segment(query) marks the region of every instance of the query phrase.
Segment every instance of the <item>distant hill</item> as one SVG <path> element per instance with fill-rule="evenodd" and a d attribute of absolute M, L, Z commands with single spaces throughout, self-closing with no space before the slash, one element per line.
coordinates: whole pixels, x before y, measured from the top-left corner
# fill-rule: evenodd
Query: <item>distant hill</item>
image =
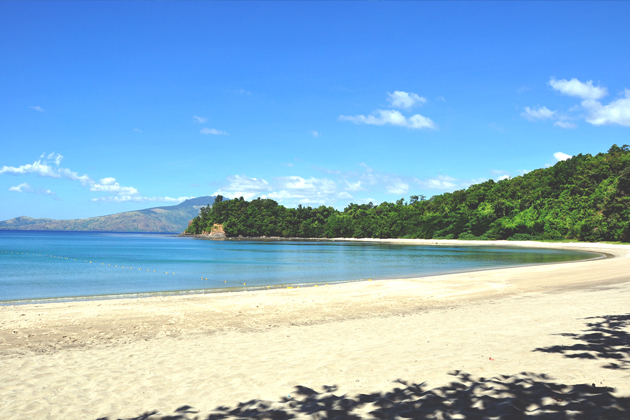
<path fill-rule="evenodd" d="M 177 205 L 152 208 L 84 219 L 61 220 L 49 219 L 36 219 L 24 216 L 0 222 L 0 230 L 38 230 L 61 231 L 101 231 L 124 232 L 182 232 L 187 228 L 189 221 L 197 216 L 200 208 L 214 203 L 215 196 L 206 196 L 187 200 Z"/>

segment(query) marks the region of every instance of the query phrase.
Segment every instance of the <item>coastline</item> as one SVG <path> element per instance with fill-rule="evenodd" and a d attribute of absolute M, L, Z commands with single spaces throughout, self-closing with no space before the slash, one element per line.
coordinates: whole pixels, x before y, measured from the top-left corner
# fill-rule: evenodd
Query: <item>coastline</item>
<path fill-rule="evenodd" d="M 381 316 L 401 314 L 480 300 L 494 299 L 522 293 L 585 289 L 630 281 L 630 245 L 613 245 L 597 243 L 547 243 L 527 241 L 520 242 L 398 239 L 362 239 L 334 238 L 325 241 L 341 241 L 391 243 L 405 245 L 460 246 L 510 246 L 532 248 L 578 250 L 601 255 L 590 259 L 542 264 L 487 268 L 440 274 L 371 280 L 356 280 L 327 283 L 324 278 L 317 286 L 309 284 L 297 284 L 250 288 L 184 290 L 180 291 L 60 298 L 13 303 L 8 301 L 0 306 L 0 356 L 31 351 L 39 353 L 83 346 L 87 338 L 62 321 L 68 317 L 60 315 L 68 311 L 74 319 L 74 324 L 89 325 L 93 322 L 105 326 L 124 313 L 125 317 L 142 322 L 145 307 L 158 306 L 161 312 L 179 311 L 197 317 L 218 311 L 229 314 L 225 320 L 232 328 L 241 329 L 243 325 L 228 320 L 234 310 L 232 305 L 257 299 L 268 300 L 270 304 L 277 305 L 289 298 L 308 297 L 312 299 L 312 303 L 291 316 L 293 322 L 319 323 L 337 320 L 370 317 L 373 309 Z M 13 321 L 25 321 L 32 318 L 29 313 L 58 314 L 60 319 L 53 326 L 65 340 L 56 342 L 53 336 L 42 337 L 43 331 L 28 323 L 19 322 L 18 327 L 29 332 L 26 341 L 20 333 L 11 334 L 7 327 Z M 174 328 L 175 333 L 214 333 L 225 329 L 220 321 L 205 327 Z M 138 337 L 152 339 L 170 328 L 150 329 Z M 130 338 L 116 334 L 111 337 L 101 331 L 100 335 L 105 335 L 107 344 L 120 339 L 126 342 Z M 320 303 L 331 306 L 326 316 L 321 318 L 316 315 Z M 354 306 L 352 311 L 338 312 L 351 300 Z M 287 320 L 272 319 L 275 325 L 280 325 Z M 90 345 L 102 341 L 92 335 Z M 383 298 L 378 303 L 373 298 L 373 294 Z M 45 330 L 52 326 L 44 323 L 41 327 Z M 199 309 L 210 305 L 216 309 Z M 194 306 L 182 310 L 188 303 Z"/>
<path fill-rule="evenodd" d="M 322 282 L 293 282 L 254 286 L 239 286 L 212 288 L 205 288 L 119 293 L 113 293 L 90 295 L 75 295 L 41 298 L 30 298 L 7 300 L 0 300 L 0 306 L 58 303 L 81 301 L 98 301 L 114 299 L 141 299 L 153 297 L 161 297 L 191 295 L 261 291 L 273 289 L 295 288 L 321 286 Z M 398 239 L 344 238 L 292 238 L 270 237 L 250 238 L 238 237 L 227 240 L 242 241 L 303 242 L 313 241 L 318 242 L 354 242 L 377 243 L 390 243 L 400 245 L 424 246 L 482 247 L 552 249 L 563 249 L 589 253 L 594 255 L 590 258 L 575 260 L 575 262 L 602 258 L 613 258 L 613 255 L 590 249 L 561 248 L 558 243 L 551 243 L 551 246 L 538 246 L 543 243 L 528 241 L 519 242 L 509 241 L 474 241 L 440 240 Z M 489 271 L 497 269 L 525 267 L 537 265 L 560 264 L 574 261 L 548 262 L 520 264 L 493 267 L 469 268 L 447 271 L 416 274 L 371 277 L 375 280 L 400 280 L 431 277 L 479 271 Z M 207 233 L 195 235 L 185 233 L 176 236 L 187 238 L 206 240 L 225 240 L 225 234 Z M 361 278 L 327 281 L 326 284 L 341 284 L 368 281 L 366 277 Z"/>
<path fill-rule="evenodd" d="M 610 359 L 603 353 L 592 352 L 592 358 L 566 358 L 561 351 L 536 349 L 570 349 L 592 318 L 617 316 L 624 322 L 617 334 L 630 329 L 630 310 L 630 245 L 487 241 L 379 240 L 392 243 L 443 245 L 522 246 L 581 250 L 613 255 L 609 258 L 382 281 L 365 281 L 316 287 L 223 293 L 5 306 L 0 307 L 0 359 L 5 367 L 0 375 L 0 412 L 3 418 L 130 418 L 151 410 L 172 414 L 177 408 L 188 404 L 206 413 L 223 404 L 230 407 L 252 399 L 281 403 L 280 396 L 292 393 L 296 384 L 321 391 L 323 385 L 337 385 L 336 395 L 392 390 L 396 378 L 440 387 L 454 379 L 447 373 L 458 369 L 480 378 L 529 372 L 549 375 L 556 383 L 570 384 L 589 383 L 612 387 L 615 398 L 630 395 L 630 353 L 625 346 L 617 349 L 620 358 Z M 622 364 L 618 369 L 605 369 L 604 363 Z"/>

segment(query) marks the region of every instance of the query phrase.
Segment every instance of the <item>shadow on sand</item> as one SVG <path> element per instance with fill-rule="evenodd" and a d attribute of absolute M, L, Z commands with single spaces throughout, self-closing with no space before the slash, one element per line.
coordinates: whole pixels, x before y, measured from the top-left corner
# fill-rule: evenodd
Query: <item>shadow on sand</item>
<path fill-rule="evenodd" d="M 350 420 L 367 419 L 532 419 L 540 420 L 555 419 L 630 419 L 630 398 L 621 398 L 611 395 L 613 389 L 584 384 L 568 385 L 555 383 L 546 375 L 528 373 L 490 378 L 474 378 L 463 372 L 457 371 L 452 373 L 454 380 L 447 386 L 429 389 L 422 384 L 408 383 L 398 380 L 398 387 L 389 392 L 338 396 L 336 387 L 325 387 L 321 393 L 303 386 L 296 387 L 294 393 L 275 402 L 255 400 L 240 403 L 231 407 L 217 407 L 202 416 L 197 409 L 187 406 L 181 407 L 171 414 L 160 414 L 156 410 L 127 420 L 187 420 L 191 419 L 208 420 L 239 419 L 280 420 L 301 418 Z"/>
<path fill-rule="evenodd" d="M 571 338 L 579 342 L 570 346 L 555 346 L 535 349 L 534 351 L 553 353 L 559 353 L 568 358 L 599 359 L 605 359 L 609 363 L 602 367 L 609 369 L 630 369 L 630 333 L 623 330 L 630 327 L 630 314 L 624 315 L 614 315 L 586 318 L 593 321 L 587 323 L 587 328 L 582 334 L 564 333 L 559 335 Z"/>

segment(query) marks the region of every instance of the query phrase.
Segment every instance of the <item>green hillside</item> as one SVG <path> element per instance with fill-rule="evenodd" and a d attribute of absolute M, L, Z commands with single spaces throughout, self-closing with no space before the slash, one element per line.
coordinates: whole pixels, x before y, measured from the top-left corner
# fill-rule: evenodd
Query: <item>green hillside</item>
<path fill-rule="evenodd" d="M 206 196 L 187 200 L 177 205 L 152 208 L 84 219 L 63 220 L 47 219 L 36 219 L 24 216 L 0 222 L 0 230 L 40 230 L 63 231 L 102 231 L 125 232 L 183 232 L 187 227 L 190 220 L 197 216 L 200 208 L 210 205 L 214 202 L 214 197 Z"/>
<path fill-rule="evenodd" d="M 485 239 L 508 239 L 519 240 L 542 239 L 556 240 L 569 239 L 588 241 L 630 241 L 630 148 L 626 145 L 619 147 L 615 145 L 606 153 L 579 155 L 548 168 L 535 170 L 522 176 L 497 182 L 490 180 L 459 191 L 434 196 L 427 200 L 421 196 L 411 196 L 409 202 L 401 199 L 394 203 L 368 204 L 349 204 L 342 213 L 331 207 L 321 206 L 317 208 L 301 207 L 290 209 L 268 199 L 259 199 L 248 202 L 241 198 L 227 201 L 218 196 L 214 207 L 202 209 L 186 232 L 199 233 L 215 224 L 222 224 L 227 236 L 334 237 Z"/>

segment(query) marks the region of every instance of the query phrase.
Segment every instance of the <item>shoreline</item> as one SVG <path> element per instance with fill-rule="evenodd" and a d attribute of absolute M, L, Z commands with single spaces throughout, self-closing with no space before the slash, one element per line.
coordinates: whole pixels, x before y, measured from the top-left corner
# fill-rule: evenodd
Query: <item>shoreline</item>
<path fill-rule="evenodd" d="M 504 247 L 544 249 L 559 249 L 589 252 L 598 255 L 591 258 L 569 261 L 526 264 L 448 271 L 436 273 L 422 274 L 421 277 L 431 277 L 482 271 L 489 271 L 508 268 L 530 267 L 539 265 L 560 264 L 609 258 L 615 258 L 613 254 L 592 250 L 576 249 L 572 247 L 562 248 L 563 243 L 549 243 L 530 241 L 491 241 L 399 239 L 345 238 L 298 238 L 263 237 L 259 238 L 227 238 L 238 241 L 242 240 L 247 241 L 280 241 L 287 240 L 292 242 L 301 241 L 346 242 L 383 243 L 418 246 L 437 246 Z M 215 294 L 259 291 L 299 287 L 314 287 L 322 283 L 289 283 L 244 287 L 239 286 L 233 287 L 193 289 L 127 293 L 117 293 L 98 295 L 84 295 L 26 299 L 0 300 L 0 306 L 40 304 L 92 301 L 98 301 L 118 299 L 142 299 L 156 297 Z M 182 234 L 177 237 L 207 240 L 218 240 L 211 235 L 205 234 L 196 235 L 188 234 Z M 393 277 L 375 278 L 374 281 L 414 279 L 421 275 L 411 274 L 403 277 Z M 363 282 L 369 280 L 365 278 L 326 282 L 330 284 L 339 284 Z M 586 243 L 578 242 L 577 244 L 591 245 L 593 243 Z M 538 246 L 548 244 L 552 246 Z"/>
<path fill-rule="evenodd" d="M 630 408 L 630 351 L 626 343 L 630 333 L 630 245 L 543 243 L 545 247 L 569 247 L 614 255 L 608 258 L 395 280 L 347 283 L 317 287 L 229 293 L 0 306 L 0 413 L 3 420 L 84 418 L 89 419 L 159 419 L 166 415 L 186 419 L 250 406 L 256 414 L 276 410 L 294 414 L 296 419 L 311 418 L 298 410 L 323 397 L 357 402 L 362 394 L 383 397 L 395 387 L 412 394 L 414 383 L 442 394 L 459 392 L 463 381 L 470 391 L 450 399 L 474 404 L 478 391 L 489 397 L 483 407 L 485 418 L 525 401 L 536 410 L 561 411 L 565 408 L 591 410 L 605 404 L 627 410 L 611 418 L 624 418 Z M 356 405 L 354 415 L 364 414 L 379 407 Z M 321 393 L 302 397 L 298 385 Z M 182 406 L 191 407 L 188 415 L 176 410 Z M 505 399 L 505 390 L 515 392 L 513 399 Z M 594 419 L 601 414 L 590 411 Z"/>
<path fill-rule="evenodd" d="M 620 246 L 630 246 L 630 243 L 585 242 L 576 240 L 566 242 L 542 241 L 530 240 L 526 241 L 504 240 L 475 240 L 453 239 L 416 239 L 394 238 L 361 238 L 341 237 L 333 238 L 311 237 L 284 237 L 274 236 L 246 237 L 242 236 L 236 237 L 228 237 L 224 235 L 218 236 L 215 234 L 190 234 L 186 232 L 174 235 L 182 238 L 212 240 L 218 238 L 219 240 L 248 241 L 319 241 L 323 242 L 327 241 L 340 242 L 346 241 L 351 242 L 406 242 L 431 245 L 451 245 L 464 244 L 474 246 L 478 246 L 481 244 L 529 244 L 533 243 L 540 244 L 563 245 L 576 244 L 590 244 Z"/>
<path fill-rule="evenodd" d="M 94 323 L 100 335 L 110 336 L 101 331 L 110 321 L 121 317 L 144 322 L 146 309 L 155 306 L 165 313 L 177 311 L 197 319 L 219 311 L 223 314 L 221 322 L 203 326 L 185 326 L 178 322 L 175 334 L 186 333 L 214 333 L 229 328 L 242 329 L 248 322 L 235 322 L 231 316 L 235 311 L 244 315 L 252 310 L 240 311 L 235 309 L 253 300 L 266 301 L 276 309 L 283 302 L 298 298 L 311 300 L 311 304 L 293 311 L 291 323 L 324 323 L 335 320 L 371 317 L 375 310 L 380 316 L 397 315 L 468 302 L 493 299 L 529 292 L 575 290 L 622 283 L 630 281 L 630 245 L 616 245 L 584 243 L 542 243 L 526 241 L 513 244 L 522 247 L 579 250 L 602 255 L 591 259 L 552 263 L 490 268 L 443 274 L 386 279 L 346 281 L 328 284 L 324 281 L 316 285 L 242 289 L 219 292 L 181 292 L 153 293 L 144 297 L 118 295 L 114 298 L 59 299 L 55 302 L 43 301 L 0 305 L 0 356 L 25 351 L 45 352 L 84 346 L 86 334 L 61 321 L 69 316 L 76 317 L 73 325 Z M 43 334 L 48 324 L 35 325 L 24 322 L 32 318 L 31 313 L 58 314 L 59 320 L 55 324 L 61 338 L 68 338 L 59 342 Z M 161 326 L 148 328 L 143 334 L 134 334 L 148 340 L 172 329 L 162 320 L 170 318 L 164 314 L 150 323 Z M 356 241 L 406 244 L 453 245 L 453 240 L 391 240 L 360 240 Z M 268 320 L 274 325 L 285 324 L 286 317 L 265 316 L 255 324 L 266 325 Z M 6 326 L 17 320 L 21 329 L 27 330 L 27 341 L 18 333 L 12 334 Z M 351 313 L 339 312 L 340 307 L 345 309 L 351 300 L 355 306 Z M 331 306 L 323 318 L 318 312 L 320 305 Z M 126 341 L 131 337 L 115 333 L 111 339 Z M 487 246 L 505 246 L 504 241 L 483 242 Z M 94 343 L 111 343 L 110 339 L 101 340 L 98 335 L 93 337 Z M 479 241 L 465 241 L 464 246 L 477 246 Z M 189 304 L 192 308 L 181 308 Z"/>

